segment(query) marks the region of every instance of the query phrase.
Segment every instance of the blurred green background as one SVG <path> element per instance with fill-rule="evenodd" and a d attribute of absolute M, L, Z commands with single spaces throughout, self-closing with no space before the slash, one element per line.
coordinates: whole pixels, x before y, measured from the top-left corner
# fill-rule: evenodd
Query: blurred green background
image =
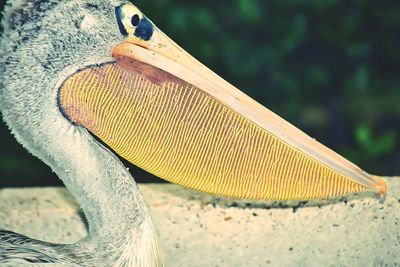
<path fill-rule="evenodd" d="M 192 54 L 223 77 L 276 113 L 369 172 L 382 175 L 400 175 L 400 1 L 349 0 L 222 0 L 218 1 L 202 0 L 143 0 L 133 2 L 160 28 Z M 0 127 L 1 148 L 0 155 L 0 186 L 39 186 L 60 184 L 58 178 L 41 162 L 28 154 L 12 137 L 3 123 Z M 142 182 L 162 181 L 132 166 L 128 166 L 135 178 Z"/>

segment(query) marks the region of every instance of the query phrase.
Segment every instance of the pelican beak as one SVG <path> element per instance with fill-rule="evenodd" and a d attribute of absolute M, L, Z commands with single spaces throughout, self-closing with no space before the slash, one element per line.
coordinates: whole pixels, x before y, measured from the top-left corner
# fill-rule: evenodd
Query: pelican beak
<path fill-rule="evenodd" d="M 68 118 L 92 132 L 128 161 L 164 179 L 186 187 L 210 193 L 232 197 L 256 199 L 312 199 L 332 197 L 369 190 L 383 194 L 386 190 L 385 182 L 379 177 L 370 175 L 342 157 L 308 136 L 231 85 L 195 59 L 159 30 L 155 30 L 150 42 L 131 37 L 114 47 L 112 52 L 115 62 L 88 68 L 71 76 L 60 89 L 60 106 Z"/>

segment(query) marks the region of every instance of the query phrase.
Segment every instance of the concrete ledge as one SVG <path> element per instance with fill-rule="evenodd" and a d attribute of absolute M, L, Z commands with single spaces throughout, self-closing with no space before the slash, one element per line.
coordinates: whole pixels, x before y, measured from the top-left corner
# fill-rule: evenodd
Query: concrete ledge
<path fill-rule="evenodd" d="M 214 197 L 184 189 L 173 185 L 144 185 L 140 186 L 151 209 L 155 224 L 158 230 L 167 266 L 322 266 L 400 266 L 400 178 L 386 178 L 388 185 L 388 195 L 383 203 L 379 198 L 365 195 L 345 200 L 310 202 L 285 202 L 239 201 Z M 52 242 L 69 243 L 76 241 L 86 235 L 86 227 L 81 218 L 78 205 L 68 191 L 62 188 L 36 188 L 32 189 L 0 189 L 0 228 L 15 231 L 36 238 Z"/>

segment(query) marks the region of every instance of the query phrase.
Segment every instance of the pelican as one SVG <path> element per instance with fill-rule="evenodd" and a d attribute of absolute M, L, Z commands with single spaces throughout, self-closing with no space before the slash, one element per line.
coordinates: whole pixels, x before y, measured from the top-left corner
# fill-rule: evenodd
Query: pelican
<path fill-rule="evenodd" d="M 327 198 L 368 191 L 384 194 L 386 190 L 385 182 L 379 177 L 369 174 L 305 134 L 231 85 L 191 56 L 164 34 L 132 3 L 122 0 L 13 0 L 5 7 L 0 52 L 0 104 L 2 117 L 17 140 L 29 151 L 51 167 L 79 202 L 88 222 L 88 236 L 74 244 L 53 244 L 37 240 L 9 231 L 0 231 L 0 263 L 53 263 L 74 266 L 162 266 L 163 262 L 157 239 L 157 235 L 144 199 L 133 178 L 114 153 L 160 177 L 185 187 L 217 195 L 250 199 L 301 200 Z"/>

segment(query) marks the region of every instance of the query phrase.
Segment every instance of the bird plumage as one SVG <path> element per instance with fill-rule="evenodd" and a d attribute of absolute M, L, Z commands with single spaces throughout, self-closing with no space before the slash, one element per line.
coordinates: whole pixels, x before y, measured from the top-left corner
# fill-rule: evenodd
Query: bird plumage
<path fill-rule="evenodd" d="M 81 204 L 89 224 L 89 236 L 74 245 L 54 245 L 7 232 L 0 232 L 0 262 L 25 254 L 27 250 L 38 255 L 37 261 L 62 263 L 83 266 L 161 266 L 161 259 L 155 232 L 144 200 L 133 179 L 121 162 L 107 149 L 100 144 L 83 128 L 72 124 L 62 115 L 57 104 L 57 94 L 59 86 L 68 76 L 87 65 L 100 64 L 112 60 L 110 53 L 112 47 L 123 39 L 115 22 L 114 7 L 121 1 L 86 1 L 24 0 L 9 3 L 5 8 L 3 21 L 4 31 L 1 39 L 0 64 L 0 104 L 2 117 L 16 138 L 26 149 L 46 163 L 59 176 Z"/>

